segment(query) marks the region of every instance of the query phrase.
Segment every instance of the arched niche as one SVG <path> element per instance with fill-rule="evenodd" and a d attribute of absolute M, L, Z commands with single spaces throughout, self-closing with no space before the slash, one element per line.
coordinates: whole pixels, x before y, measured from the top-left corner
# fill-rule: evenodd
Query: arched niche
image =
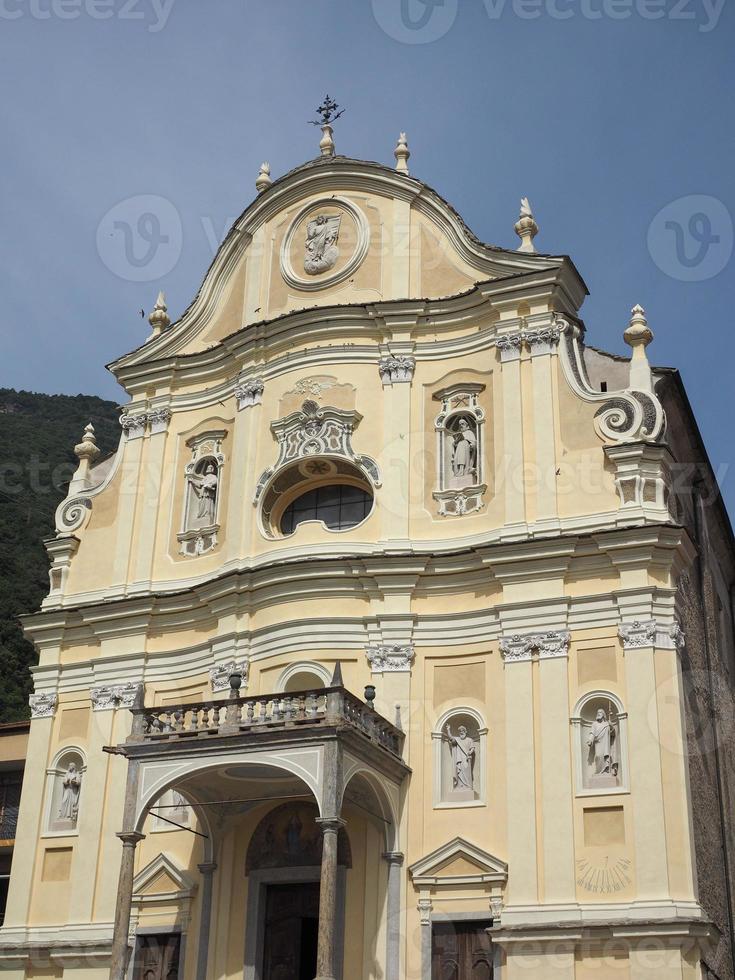
<path fill-rule="evenodd" d="M 605 795 L 627 792 L 629 785 L 628 767 L 627 714 L 619 698 L 608 691 L 593 691 L 586 694 L 577 702 L 571 719 L 577 790 L 577 795 Z"/>
<path fill-rule="evenodd" d="M 221 479 L 225 458 L 222 452 L 222 443 L 227 434 L 225 430 L 217 430 L 201 434 L 186 441 L 192 455 L 184 468 L 185 483 L 182 528 L 178 536 L 181 554 L 191 557 L 206 553 L 216 546 L 220 523 Z"/>
<path fill-rule="evenodd" d="M 475 709 L 465 706 L 456 706 L 446 711 L 438 720 L 432 733 L 434 779 L 434 808 L 446 808 L 486 805 L 487 727 L 483 718 Z"/>
<path fill-rule="evenodd" d="M 58 752 L 46 774 L 46 808 L 44 822 L 44 836 L 72 836 L 78 834 L 79 815 L 83 800 L 83 787 L 86 770 L 86 755 L 80 747 L 68 746 Z"/>
<path fill-rule="evenodd" d="M 323 833 L 318 823 L 319 811 L 315 803 L 308 800 L 281 804 L 271 810 L 263 817 L 252 835 L 246 858 L 246 874 L 266 869 L 312 867 L 321 868 Z M 351 849 L 345 828 L 341 828 L 338 835 L 338 865 L 344 868 L 352 867 Z"/>
<path fill-rule="evenodd" d="M 488 488 L 484 480 L 484 428 L 485 414 L 479 403 L 479 395 L 486 388 L 483 384 L 467 382 L 453 385 L 434 394 L 434 399 L 441 402 L 441 411 L 434 421 L 437 438 L 437 464 L 436 487 L 433 495 L 439 506 L 439 513 L 443 516 L 459 516 L 479 510 L 484 506 L 483 495 Z"/>
<path fill-rule="evenodd" d="M 328 669 L 322 665 L 314 662 L 298 662 L 290 665 L 284 669 L 279 678 L 276 689 L 276 693 L 287 693 L 300 692 L 319 689 L 329 686 L 331 675 Z"/>

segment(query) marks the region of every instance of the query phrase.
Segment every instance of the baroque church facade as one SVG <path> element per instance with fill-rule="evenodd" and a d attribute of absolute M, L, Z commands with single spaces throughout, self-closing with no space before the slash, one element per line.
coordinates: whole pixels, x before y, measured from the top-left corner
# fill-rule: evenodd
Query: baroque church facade
<path fill-rule="evenodd" d="M 274 181 L 263 165 L 255 198 L 225 238 L 192 304 L 173 325 L 160 295 L 147 342 L 110 366 L 128 394 L 118 452 L 101 462 L 91 425 L 75 450 L 79 463 L 49 542 L 50 592 L 41 610 L 23 621 L 39 652 L 26 771 L 6 919 L 0 934 L 0 968 L 15 979 L 460 980 L 732 980 L 732 774 L 733 566 L 732 533 L 677 372 L 649 365 L 650 327 L 637 306 L 625 333 L 630 360 L 589 347 L 580 311 L 587 288 L 570 258 L 537 253 L 531 205 L 523 201 L 515 252 L 481 243 L 447 202 L 408 171 L 408 143 L 400 136 L 394 168 L 337 155 L 327 112 L 318 158 Z"/>

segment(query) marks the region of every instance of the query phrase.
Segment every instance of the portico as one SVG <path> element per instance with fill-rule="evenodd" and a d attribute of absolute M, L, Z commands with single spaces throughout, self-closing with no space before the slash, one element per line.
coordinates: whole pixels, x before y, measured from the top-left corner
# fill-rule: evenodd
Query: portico
<path fill-rule="evenodd" d="M 338 667 L 329 689 L 241 698 L 234 677 L 228 700 L 151 708 L 139 702 L 134 706 L 132 733 L 125 742 L 108 751 L 124 755 L 128 762 L 119 882 L 110 974 L 112 980 L 125 980 L 131 952 L 130 926 L 135 872 L 135 853 L 149 813 L 166 814 L 159 804 L 165 792 L 174 789 L 188 801 L 197 818 L 197 833 L 204 838 L 204 861 L 200 863 L 199 926 L 195 952 L 197 980 L 204 980 L 208 975 L 214 876 L 218 868 L 218 846 L 243 814 L 256 807 L 266 811 L 248 846 L 248 897 L 244 967 L 245 980 L 262 980 L 270 956 L 265 920 L 268 888 L 291 883 L 295 897 L 301 883 L 318 882 L 318 925 L 316 947 L 316 980 L 341 980 L 349 838 L 348 808 L 359 809 L 380 832 L 386 871 L 375 875 L 377 886 L 384 889 L 386 978 L 398 980 L 400 881 L 396 873 L 401 863 L 399 828 L 403 782 L 410 771 L 401 758 L 404 733 L 343 687 Z"/>

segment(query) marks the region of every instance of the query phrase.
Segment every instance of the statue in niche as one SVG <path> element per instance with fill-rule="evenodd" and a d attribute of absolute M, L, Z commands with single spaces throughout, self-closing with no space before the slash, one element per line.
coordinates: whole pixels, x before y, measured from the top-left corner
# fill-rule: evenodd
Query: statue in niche
<path fill-rule="evenodd" d="M 187 476 L 191 489 L 197 500 L 196 512 L 193 516 L 198 526 L 207 527 L 215 525 L 218 485 L 219 481 L 217 467 L 214 462 L 208 460 L 194 472 Z"/>
<path fill-rule="evenodd" d="M 445 729 L 445 737 L 450 746 L 452 761 L 452 785 L 454 793 L 470 798 L 474 798 L 474 771 L 475 743 L 464 725 L 459 725 L 457 737 L 453 735 L 448 723 Z"/>
<path fill-rule="evenodd" d="M 587 759 L 586 784 L 591 787 L 618 786 L 619 764 L 619 744 L 617 719 L 612 719 L 612 711 L 606 712 L 603 707 L 598 707 L 594 720 L 589 725 L 586 737 Z"/>
<path fill-rule="evenodd" d="M 58 814 L 58 819 L 69 822 L 76 827 L 78 816 L 81 785 L 81 775 L 75 763 L 71 762 L 62 777 L 62 791 Z"/>
<path fill-rule="evenodd" d="M 589 750 L 587 758 L 587 765 L 591 768 L 593 776 L 610 776 L 617 780 L 619 764 L 618 755 L 618 742 L 615 724 L 608 718 L 604 708 L 598 708 L 587 738 L 587 746 Z"/>
<path fill-rule="evenodd" d="M 477 480 L 477 436 L 472 424 L 466 417 L 460 417 L 455 428 L 450 429 L 449 435 L 452 441 L 450 462 L 454 486 L 464 486 L 471 485 Z"/>
<path fill-rule="evenodd" d="M 320 214 L 315 218 L 308 222 L 305 247 L 304 270 L 311 275 L 316 275 L 329 270 L 334 267 L 339 256 L 339 251 L 337 245 L 341 219 L 341 215 L 331 215 Z"/>

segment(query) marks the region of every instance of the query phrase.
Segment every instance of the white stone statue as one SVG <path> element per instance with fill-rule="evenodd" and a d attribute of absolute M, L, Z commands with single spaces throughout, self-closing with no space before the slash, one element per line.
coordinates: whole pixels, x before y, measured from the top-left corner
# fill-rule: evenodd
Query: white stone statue
<path fill-rule="evenodd" d="M 462 725 L 458 727 L 458 733 L 456 737 L 452 734 L 451 728 L 448 723 L 445 730 L 445 736 L 450 745 L 453 765 L 452 779 L 454 790 L 460 792 L 466 791 L 470 794 L 474 794 L 474 779 L 473 770 L 475 751 L 475 744 L 473 738 L 469 736 L 466 727 Z"/>
<path fill-rule="evenodd" d="M 452 471 L 455 477 L 462 477 L 473 475 L 476 471 L 477 447 L 477 438 L 468 421 L 463 418 L 459 420 L 457 431 L 452 434 L 453 441 L 451 463 Z"/>
<path fill-rule="evenodd" d="M 593 776 L 605 776 L 617 779 L 619 766 L 617 733 L 615 724 L 609 720 L 607 715 L 603 708 L 599 708 L 593 721 L 587 738 L 588 756 L 588 765 L 592 771 Z"/>
<path fill-rule="evenodd" d="M 191 474 L 187 477 L 193 492 L 198 500 L 196 519 L 202 526 L 210 526 L 215 523 L 216 515 L 216 503 L 218 487 L 217 467 L 211 462 L 206 465 L 204 474 Z"/>
<path fill-rule="evenodd" d="M 81 784 L 81 774 L 74 763 L 70 763 L 62 778 L 62 792 L 58 815 L 59 819 L 70 822 L 75 826 L 77 822 Z"/>
<path fill-rule="evenodd" d="M 308 222 L 305 247 L 304 269 L 308 274 L 315 275 L 329 270 L 334 266 L 339 256 L 337 244 L 341 219 L 340 215 L 329 216 L 324 214 L 319 214 L 316 218 Z"/>

